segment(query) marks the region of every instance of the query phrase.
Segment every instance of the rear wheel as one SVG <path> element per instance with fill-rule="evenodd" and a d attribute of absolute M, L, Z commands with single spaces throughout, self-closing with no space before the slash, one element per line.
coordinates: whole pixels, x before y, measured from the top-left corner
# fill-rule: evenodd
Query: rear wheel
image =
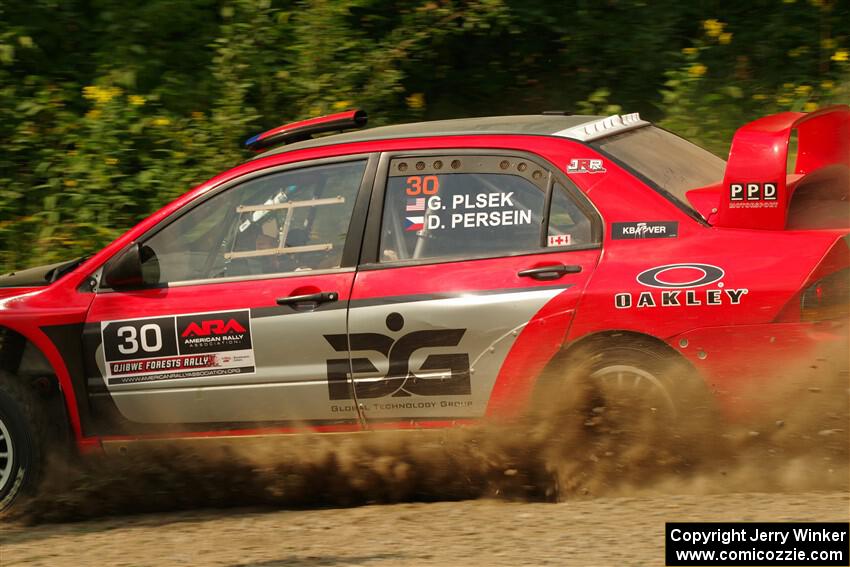
<path fill-rule="evenodd" d="M 691 414 L 696 407 L 707 409 L 711 405 L 708 389 L 691 365 L 673 350 L 649 338 L 623 334 L 591 339 L 577 345 L 551 364 L 539 383 L 537 402 L 562 408 L 567 401 L 573 410 L 578 399 L 582 399 L 595 407 L 627 406 L 637 410 L 643 409 L 667 418 L 674 418 L 682 413 Z"/>
<path fill-rule="evenodd" d="M 568 370 L 579 380 L 587 380 L 587 386 L 596 390 L 606 404 L 630 404 L 636 408 L 651 411 L 666 418 L 673 418 L 683 410 L 683 406 L 691 402 L 695 394 L 704 395 L 704 388 L 690 367 L 683 361 L 646 340 L 631 338 L 621 344 L 613 343 L 597 347 L 586 354 L 578 353 L 572 357 L 576 367 Z"/>
<path fill-rule="evenodd" d="M 713 401 L 703 381 L 689 363 L 671 349 L 649 338 L 624 334 L 589 340 L 568 351 L 548 369 L 538 390 L 535 422 L 546 437 L 550 466 L 555 475 L 558 498 L 567 498 L 573 495 L 602 493 L 623 485 L 641 485 L 667 474 L 679 475 L 689 470 L 700 458 L 698 441 L 703 431 L 715 431 Z"/>
<path fill-rule="evenodd" d="M 41 476 L 44 459 L 47 421 L 45 409 L 34 390 L 18 378 L 0 370 L 0 512 L 8 511 L 34 493 Z"/>

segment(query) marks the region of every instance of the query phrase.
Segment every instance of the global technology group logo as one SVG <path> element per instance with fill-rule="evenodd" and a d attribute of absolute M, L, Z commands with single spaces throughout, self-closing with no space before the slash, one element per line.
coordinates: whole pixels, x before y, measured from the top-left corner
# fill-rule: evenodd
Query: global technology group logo
<path fill-rule="evenodd" d="M 469 395 L 471 391 L 469 354 L 464 352 L 446 352 L 429 354 L 417 370 L 411 369 L 411 357 L 417 351 L 424 348 L 444 348 L 457 347 L 467 329 L 411 330 L 397 339 L 390 335 L 378 333 L 361 333 L 325 335 L 326 340 L 336 352 L 345 352 L 352 351 L 371 351 L 385 357 L 389 363 L 388 371 L 384 376 L 374 380 L 357 380 L 357 375 L 374 375 L 378 370 L 372 359 L 368 357 L 339 358 L 327 360 L 328 391 L 330 400 L 347 400 L 353 398 L 348 378 L 353 371 L 355 392 L 357 399 L 391 397 L 455 395 Z M 402 331 L 405 324 L 403 316 L 394 311 L 387 316 L 385 322 L 387 330 L 396 333 Z"/>

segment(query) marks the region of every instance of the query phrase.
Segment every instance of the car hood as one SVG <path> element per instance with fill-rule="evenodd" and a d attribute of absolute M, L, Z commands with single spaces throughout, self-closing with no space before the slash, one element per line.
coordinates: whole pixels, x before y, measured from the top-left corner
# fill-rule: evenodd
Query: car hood
<path fill-rule="evenodd" d="M 84 258 L 79 258 L 70 261 L 66 261 L 10 272 L 6 274 L 0 275 L 0 296 L 6 296 L 21 293 L 20 288 L 33 288 L 46 287 L 79 264 Z"/>

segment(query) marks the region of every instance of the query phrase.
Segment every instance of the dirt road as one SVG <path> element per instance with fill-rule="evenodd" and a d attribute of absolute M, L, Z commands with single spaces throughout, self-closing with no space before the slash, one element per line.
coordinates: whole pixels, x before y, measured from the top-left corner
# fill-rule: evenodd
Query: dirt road
<path fill-rule="evenodd" d="M 757 391 L 760 410 L 747 420 L 723 421 L 693 403 L 681 414 L 659 413 L 642 398 L 600 405 L 594 388 L 575 388 L 549 412 L 515 424 L 491 424 L 442 432 L 374 432 L 360 436 L 301 436 L 284 441 L 219 446 L 148 448 L 50 468 L 51 473 L 19 522 L 0 523 L 0 566 L 161 566 L 165 565 L 262 566 L 410 565 L 439 566 L 486 565 L 663 565 L 664 525 L 666 521 L 848 521 L 850 517 L 850 392 L 845 375 L 820 383 L 802 374 L 803 384 L 771 395 L 764 389 Z"/>
<path fill-rule="evenodd" d="M 620 565 L 662 565 L 664 521 L 848 521 L 850 497 L 843 492 L 790 494 L 747 493 L 693 496 L 662 495 L 622 498 L 597 498 L 553 504 L 507 502 L 490 500 L 432 503 L 415 503 L 348 508 L 266 512 L 249 510 L 205 511 L 116 518 L 73 524 L 5 528 L 0 539 L 0 566 L 142 566 L 183 565 L 288 567 L 362 565 L 370 566 L 557 565 L 593 566 Z"/>

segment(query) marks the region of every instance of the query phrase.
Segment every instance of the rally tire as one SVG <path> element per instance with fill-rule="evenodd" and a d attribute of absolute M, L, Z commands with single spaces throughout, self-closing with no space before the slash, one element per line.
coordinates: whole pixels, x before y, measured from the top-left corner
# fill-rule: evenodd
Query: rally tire
<path fill-rule="evenodd" d="M 675 354 L 666 352 L 648 339 L 629 337 L 624 340 L 598 345 L 578 364 L 577 373 L 608 396 L 621 396 L 626 402 L 647 404 L 648 408 L 666 417 L 673 418 L 683 410 L 683 405 L 691 400 L 698 393 L 700 398 L 704 392 L 692 368 Z"/>
<path fill-rule="evenodd" d="M 639 406 L 658 415 L 659 419 L 674 420 L 684 414 L 702 413 L 707 415 L 714 412 L 712 397 L 706 385 L 691 364 L 669 347 L 650 338 L 625 333 L 589 339 L 571 348 L 551 364 L 538 388 L 537 399 L 549 404 L 565 398 L 583 398 L 585 406 L 608 407 L 613 402 L 626 405 Z"/>
<path fill-rule="evenodd" d="M 35 491 L 41 478 L 45 461 L 48 430 L 47 412 L 43 402 L 32 387 L 25 381 L 4 371 L 0 371 L 0 454 L 0 514 L 19 508 Z"/>
<path fill-rule="evenodd" d="M 618 333 L 588 339 L 567 350 L 547 368 L 536 394 L 531 416 L 542 440 L 551 480 L 551 493 L 554 500 L 609 493 L 617 487 L 643 486 L 665 476 L 680 477 L 693 470 L 703 459 L 702 433 L 718 431 L 713 398 L 697 371 L 676 352 L 659 341 L 629 333 Z"/>

